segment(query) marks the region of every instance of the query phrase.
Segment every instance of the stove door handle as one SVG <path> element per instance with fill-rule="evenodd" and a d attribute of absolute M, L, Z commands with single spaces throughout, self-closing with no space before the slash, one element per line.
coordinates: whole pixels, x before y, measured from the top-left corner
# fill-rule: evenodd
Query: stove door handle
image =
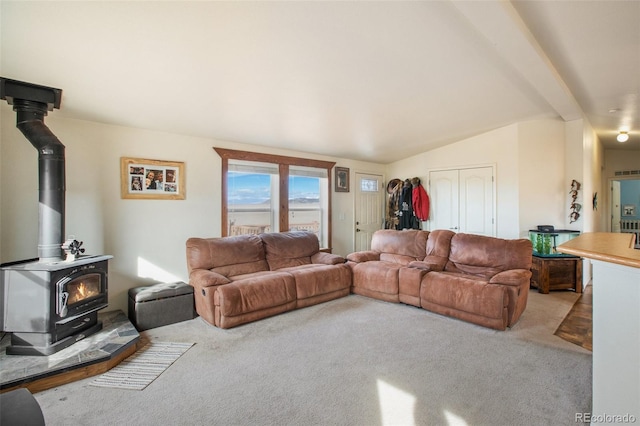
<path fill-rule="evenodd" d="M 67 292 L 61 292 L 60 295 L 60 311 L 59 313 L 61 317 L 65 317 L 67 315 L 68 311 L 67 304 L 69 293 Z"/>

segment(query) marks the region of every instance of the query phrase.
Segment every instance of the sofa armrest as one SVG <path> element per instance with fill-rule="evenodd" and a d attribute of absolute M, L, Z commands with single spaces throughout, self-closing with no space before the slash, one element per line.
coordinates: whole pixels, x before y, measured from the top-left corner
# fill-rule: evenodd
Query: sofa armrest
<path fill-rule="evenodd" d="M 373 251 L 360 251 L 358 252 L 351 253 L 347 255 L 347 260 L 353 262 L 360 263 L 370 261 L 380 261 L 380 253 Z"/>
<path fill-rule="evenodd" d="M 531 277 L 531 271 L 523 269 L 514 269 L 501 272 L 495 275 L 490 279 L 489 283 L 496 284 L 500 284 L 518 286 L 529 282 Z"/>
<path fill-rule="evenodd" d="M 442 271 L 443 269 L 441 265 L 436 263 L 421 261 L 413 261 L 408 264 L 409 267 L 424 270 L 428 272 L 431 271 Z"/>
<path fill-rule="evenodd" d="M 336 254 L 329 253 L 325 252 L 317 252 L 311 256 L 311 262 L 314 264 L 322 264 L 333 265 L 345 263 L 345 258 Z"/>
<path fill-rule="evenodd" d="M 190 280 L 189 284 L 196 288 L 200 289 L 229 283 L 232 281 L 224 276 L 218 273 L 209 270 L 203 269 L 196 269 L 192 271 L 189 278 Z"/>

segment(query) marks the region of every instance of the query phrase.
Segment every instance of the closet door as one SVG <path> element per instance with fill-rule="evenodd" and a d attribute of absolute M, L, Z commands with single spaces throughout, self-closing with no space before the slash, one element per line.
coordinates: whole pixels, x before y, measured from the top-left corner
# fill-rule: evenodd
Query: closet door
<path fill-rule="evenodd" d="M 430 214 L 429 225 L 429 230 L 444 229 L 449 229 L 458 232 L 459 226 L 459 174 L 458 170 L 443 170 L 430 172 L 429 179 Z"/>
<path fill-rule="evenodd" d="M 448 229 L 453 231 L 491 236 L 495 236 L 494 192 L 494 170 L 492 166 L 483 167 L 432 171 L 429 175 L 429 194 L 431 202 L 431 213 L 429 223 L 429 230 Z"/>
<path fill-rule="evenodd" d="M 494 224 L 493 167 L 481 167 L 483 168 L 463 169 L 459 170 L 459 206 L 460 204 L 459 214 L 460 232 L 490 236 L 495 236 Z"/>

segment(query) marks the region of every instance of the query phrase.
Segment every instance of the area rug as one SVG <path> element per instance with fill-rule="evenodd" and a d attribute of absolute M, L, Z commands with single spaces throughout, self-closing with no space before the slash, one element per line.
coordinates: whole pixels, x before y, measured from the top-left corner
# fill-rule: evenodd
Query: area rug
<path fill-rule="evenodd" d="M 89 384 L 93 386 L 135 390 L 143 390 L 168 368 L 194 344 L 192 343 L 153 342 L 146 345 L 117 366 L 102 375 Z"/>

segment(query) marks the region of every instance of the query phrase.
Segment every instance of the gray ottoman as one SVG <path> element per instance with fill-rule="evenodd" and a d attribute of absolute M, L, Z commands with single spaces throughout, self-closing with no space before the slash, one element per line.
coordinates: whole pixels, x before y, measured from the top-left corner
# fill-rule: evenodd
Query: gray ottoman
<path fill-rule="evenodd" d="M 139 331 L 192 319 L 197 316 L 194 307 L 193 287 L 183 282 L 176 282 L 172 283 L 162 283 L 129 289 L 128 309 L 129 319 Z"/>

